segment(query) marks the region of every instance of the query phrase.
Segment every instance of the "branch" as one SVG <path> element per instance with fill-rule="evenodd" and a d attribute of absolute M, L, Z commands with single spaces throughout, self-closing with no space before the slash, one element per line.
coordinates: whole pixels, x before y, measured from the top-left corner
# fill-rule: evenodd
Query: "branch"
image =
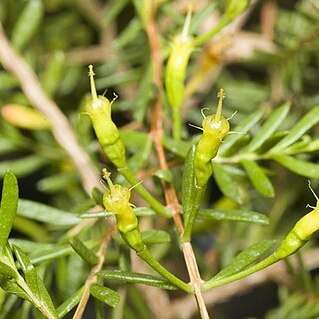
<path fill-rule="evenodd" d="M 81 148 L 76 139 L 76 137 L 65 115 L 61 112 L 59 108 L 45 93 L 36 75 L 23 58 L 14 49 L 5 34 L 2 26 L 0 23 L 0 59 L 4 67 L 18 78 L 23 91 L 33 106 L 48 117 L 52 124 L 52 133 L 57 141 L 70 157 L 77 168 L 81 177 L 85 189 L 89 194 L 94 187 L 99 187 L 99 175 L 97 171 L 86 152 Z"/>
<path fill-rule="evenodd" d="M 269 280 L 282 283 L 282 278 L 287 278 L 287 268 L 283 260 L 269 267 L 242 279 L 213 289 L 202 294 L 206 305 L 212 306 L 225 301 L 236 295 L 249 291 L 255 288 L 255 286 L 259 285 Z M 191 295 L 180 299 L 171 305 L 169 317 L 171 319 L 177 318 L 182 319 L 190 319 L 197 311 L 197 306 Z M 319 248 L 316 248 L 303 252 L 303 261 L 306 269 L 312 269 L 318 267 L 319 263 Z M 298 262 L 296 256 L 292 256 L 290 259 L 293 266 L 297 266 Z"/>
<path fill-rule="evenodd" d="M 92 284 L 97 282 L 97 278 L 96 273 L 101 270 L 102 267 L 104 263 L 105 257 L 105 253 L 112 236 L 116 229 L 115 224 L 111 225 L 106 234 L 103 238 L 100 245 L 97 255 L 99 257 L 99 261 L 97 265 L 92 268 L 88 277 L 85 283 L 83 293 L 80 301 L 76 310 L 74 314 L 73 319 L 81 319 L 83 315 L 85 309 L 90 296 L 90 290 L 89 292 L 90 287 Z"/>

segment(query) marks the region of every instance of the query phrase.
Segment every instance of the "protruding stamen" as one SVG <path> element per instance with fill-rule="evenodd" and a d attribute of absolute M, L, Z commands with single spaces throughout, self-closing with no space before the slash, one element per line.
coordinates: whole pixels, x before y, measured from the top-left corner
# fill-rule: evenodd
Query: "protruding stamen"
<path fill-rule="evenodd" d="M 308 180 L 308 186 L 311 191 L 318 202 L 319 199 L 317 195 L 313 189 L 312 189 L 310 180 Z"/>
<path fill-rule="evenodd" d="M 109 188 L 112 194 L 114 191 L 114 186 L 110 178 L 111 173 L 107 171 L 107 169 L 105 168 L 101 171 L 103 171 L 103 178 L 107 181 Z"/>
<path fill-rule="evenodd" d="M 91 92 L 93 100 L 97 100 L 97 96 L 95 84 L 94 80 L 94 76 L 95 74 L 93 70 L 93 65 L 90 65 L 88 66 L 89 70 L 88 74 L 90 78 L 90 80 Z"/>
<path fill-rule="evenodd" d="M 131 191 L 136 187 L 142 184 L 143 182 L 143 180 L 140 181 L 136 184 L 130 187 L 129 190 L 130 191 Z"/>
<path fill-rule="evenodd" d="M 224 89 L 221 88 L 218 93 L 217 96 L 219 99 L 219 100 L 216 113 L 215 118 L 216 121 L 219 121 L 221 117 L 222 109 L 222 107 L 223 101 L 226 97 Z"/>
<path fill-rule="evenodd" d="M 203 111 L 205 110 L 209 110 L 209 108 L 207 107 L 205 107 L 201 109 L 201 116 L 202 114 L 203 118 L 206 118 L 206 116 Z"/>

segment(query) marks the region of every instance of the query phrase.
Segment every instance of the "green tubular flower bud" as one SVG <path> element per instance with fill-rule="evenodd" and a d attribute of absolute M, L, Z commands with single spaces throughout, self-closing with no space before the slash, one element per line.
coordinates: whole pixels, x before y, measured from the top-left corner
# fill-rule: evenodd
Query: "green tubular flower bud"
<path fill-rule="evenodd" d="M 188 34 L 191 16 L 191 10 L 189 10 L 185 23 L 184 28 L 182 34 L 175 36 L 172 46 L 170 56 L 169 56 L 165 72 L 165 84 L 168 101 L 173 113 L 173 130 L 174 138 L 179 139 L 181 138 L 181 109 L 184 98 L 185 92 L 185 85 L 184 83 L 186 74 L 186 70 L 191 53 L 194 49 L 193 40 Z"/>
<path fill-rule="evenodd" d="M 304 216 L 297 222 L 293 228 L 288 234 L 274 254 L 279 258 L 284 258 L 290 255 L 295 252 L 304 245 L 319 228 L 319 200 L 317 196 L 311 188 L 310 188 L 317 200 L 316 208 L 312 206 L 313 210 Z"/>
<path fill-rule="evenodd" d="M 203 133 L 198 143 L 195 155 L 194 163 L 194 167 L 196 182 L 198 187 L 204 187 L 212 174 L 213 170 L 211 160 L 216 156 L 221 143 L 223 138 L 226 136 L 229 131 L 230 127 L 228 120 L 224 118 L 221 114 L 222 108 L 222 102 L 225 97 L 225 92 L 221 88 L 218 94 L 219 101 L 216 114 L 211 115 L 204 118 L 202 125 Z"/>
<path fill-rule="evenodd" d="M 89 67 L 89 73 L 91 88 L 92 100 L 87 103 L 86 107 L 86 111 L 89 115 L 91 119 L 93 126 L 95 132 L 99 142 L 105 154 L 113 164 L 119 168 L 126 166 L 126 162 L 125 147 L 123 142 L 120 137 L 118 129 L 112 120 L 111 115 L 111 103 L 108 99 L 103 96 L 97 96 L 94 81 L 94 76 L 93 67 L 91 64 Z"/>
<path fill-rule="evenodd" d="M 181 108 L 184 98 L 184 93 L 185 87 L 184 83 L 187 65 L 190 57 L 190 55 L 193 50 L 192 42 L 189 37 L 184 38 L 182 35 L 178 35 L 174 39 L 170 55 L 167 64 L 165 75 L 165 83 L 168 101 L 173 110 Z"/>
<path fill-rule="evenodd" d="M 117 184 L 114 186 L 109 176 L 110 174 L 104 168 L 103 173 L 104 173 L 103 177 L 107 182 L 110 189 L 106 190 L 103 196 L 103 203 L 106 210 L 115 213 L 117 225 L 117 227 L 124 241 L 133 249 L 138 252 L 142 251 L 146 247 L 142 240 L 141 234 L 138 228 L 138 220 L 136 216 L 133 211 L 132 206 L 129 201 L 130 197 L 130 189 Z"/>
<path fill-rule="evenodd" d="M 233 19 L 243 12 L 248 6 L 250 2 L 251 1 L 245 0 L 228 0 L 226 4 L 226 8 L 225 15 L 226 17 L 232 20 Z"/>

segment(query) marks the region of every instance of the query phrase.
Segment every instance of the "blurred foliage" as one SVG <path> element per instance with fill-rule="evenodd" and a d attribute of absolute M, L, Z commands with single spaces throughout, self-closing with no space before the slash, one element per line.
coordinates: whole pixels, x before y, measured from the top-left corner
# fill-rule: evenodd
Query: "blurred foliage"
<path fill-rule="evenodd" d="M 208 279 L 223 267 L 228 275 L 234 270 L 226 267 L 241 250 L 246 259 L 253 244 L 260 243 L 243 268 L 254 262 L 270 248 L 269 243 L 286 234 L 296 221 L 308 212 L 306 204 L 314 205 L 314 199 L 307 185 L 309 178 L 314 192 L 319 193 L 318 137 L 319 105 L 319 6 L 316 0 L 286 1 L 255 1 L 242 27 L 232 32 L 225 32 L 193 50 L 186 73 L 185 99 L 182 112 L 182 140 L 172 139 L 169 102 L 164 98 L 164 133 L 163 142 L 171 171 L 161 170 L 154 155 L 150 134 L 153 101 L 159 93 L 152 81 L 152 59 L 144 26 L 148 23 L 141 10 L 134 10 L 143 1 L 113 0 L 0 0 L 0 21 L 13 45 L 37 74 L 46 93 L 55 100 L 72 125 L 79 141 L 98 169 L 109 166 L 118 183 L 124 183 L 123 177 L 117 173 L 99 147 L 85 111 L 89 90 L 86 65 L 95 64 L 97 90 L 111 100 L 118 96 L 112 107 L 112 118 L 119 128 L 128 154 L 128 163 L 134 172 L 139 172 L 158 199 L 163 197 L 159 181 L 173 181 L 180 199 L 184 160 L 190 147 L 198 140 L 199 131 L 188 123 L 200 127 L 203 107 L 210 107 L 209 114 L 215 109 L 216 94 L 221 86 L 226 90 L 223 113 L 230 119 L 232 133 L 226 137 L 214 162 L 214 176 L 208 185 L 194 230 L 194 246 L 203 278 Z M 78 172 L 66 153 L 57 143 L 48 128 L 19 128 L 6 120 L 3 110 L 13 104 L 32 108 L 17 79 L 1 66 L 0 71 L 0 105 L 3 115 L 0 119 L 0 174 L 3 178 L 9 168 L 19 180 L 20 199 L 15 220 L 5 230 L 11 232 L 8 246 L 6 233 L 1 237 L 0 319 L 17 318 L 40 318 L 39 312 L 18 296 L 28 300 L 37 308 L 43 302 L 53 318 L 64 317 L 79 303 L 83 285 L 96 258 L 96 253 L 107 225 L 102 208 L 88 219 L 88 211 L 101 201 L 101 194 L 96 190 L 91 197 L 85 193 Z M 126 286 L 126 303 L 120 304 L 119 295 L 123 286 L 119 281 L 147 284 L 170 290 L 177 288 L 159 276 L 131 272 L 128 248 L 120 237 L 115 235 L 107 251 L 105 267 L 99 274 L 99 281 L 89 291 L 96 298 L 95 318 L 105 318 L 104 302 L 115 309 L 107 308 L 114 318 L 150 318 L 150 311 L 133 283 Z M 279 283 L 278 307 L 265 314 L 264 319 L 285 318 L 311 319 L 319 317 L 317 279 L 305 266 L 296 271 L 289 266 L 292 284 Z M 134 196 L 135 212 L 150 223 L 152 230 L 142 234 L 158 260 L 173 266 L 174 272 L 184 278 L 188 275 L 179 265 L 179 240 L 172 222 L 154 218 L 155 214 L 138 196 Z M 159 0 L 156 21 L 159 27 L 164 69 L 174 36 L 182 30 L 189 2 Z M 196 0 L 189 30 L 194 37 L 204 34 L 216 21 L 216 15 L 225 11 L 225 1 Z M 89 221 L 69 242 L 70 232 L 82 219 Z M 28 294 L 21 288 L 32 287 Z M 308 248 L 318 244 L 312 240 Z"/>

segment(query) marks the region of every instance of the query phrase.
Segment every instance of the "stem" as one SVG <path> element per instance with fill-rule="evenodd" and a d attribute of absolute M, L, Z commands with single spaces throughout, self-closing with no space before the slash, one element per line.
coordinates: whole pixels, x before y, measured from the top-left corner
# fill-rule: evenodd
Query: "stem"
<path fill-rule="evenodd" d="M 201 279 L 199 271 L 191 243 L 187 242 L 188 243 L 182 243 L 182 247 L 185 260 L 191 281 L 191 283 L 194 288 L 194 290 L 195 296 L 199 311 L 200 311 L 201 319 L 209 319 L 208 311 L 207 310 L 202 294 L 202 288 L 203 280 Z"/>
<path fill-rule="evenodd" d="M 150 205 L 157 213 L 161 215 L 166 217 L 170 217 L 171 215 L 161 203 L 153 197 L 143 185 L 139 184 L 139 182 L 132 171 L 128 166 L 123 167 L 117 169 L 126 179 L 132 186 L 138 185 L 135 188 L 139 193 Z"/>
<path fill-rule="evenodd" d="M 193 45 L 196 46 L 201 46 L 211 38 L 221 31 L 224 27 L 228 25 L 231 21 L 230 19 L 226 17 L 222 17 L 218 24 L 211 30 L 204 34 L 200 36 L 193 40 Z"/>
<path fill-rule="evenodd" d="M 181 132 L 182 128 L 181 123 L 181 109 L 180 107 L 178 108 L 174 108 L 173 111 L 173 138 L 176 140 L 181 140 Z"/>
<path fill-rule="evenodd" d="M 141 252 L 137 252 L 137 255 L 142 259 L 156 271 L 173 284 L 177 287 L 187 292 L 188 293 L 192 293 L 194 292 L 193 287 L 179 279 L 160 264 L 151 254 L 146 246 L 145 247 Z"/>
<path fill-rule="evenodd" d="M 271 254 L 270 256 L 251 267 L 245 270 L 230 276 L 219 279 L 214 279 L 214 277 L 208 281 L 203 284 L 202 287 L 204 291 L 208 290 L 212 288 L 220 286 L 234 281 L 245 277 L 256 272 L 269 266 L 280 260 L 275 254 Z"/>
<path fill-rule="evenodd" d="M 89 291 L 91 284 L 95 283 L 97 282 L 97 278 L 96 273 L 101 270 L 102 267 L 104 263 L 105 257 L 105 253 L 112 236 L 116 229 L 115 224 L 111 225 L 108 231 L 102 240 L 99 249 L 97 253 L 99 260 L 98 264 L 92 268 L 88 277 L 86 280 L 83 290 L 83 293 L 81 299 L 73 316 L 73 319 L 81 319 L 85 310 L 88 300 L 90 296 L 90 291 Z"/>

